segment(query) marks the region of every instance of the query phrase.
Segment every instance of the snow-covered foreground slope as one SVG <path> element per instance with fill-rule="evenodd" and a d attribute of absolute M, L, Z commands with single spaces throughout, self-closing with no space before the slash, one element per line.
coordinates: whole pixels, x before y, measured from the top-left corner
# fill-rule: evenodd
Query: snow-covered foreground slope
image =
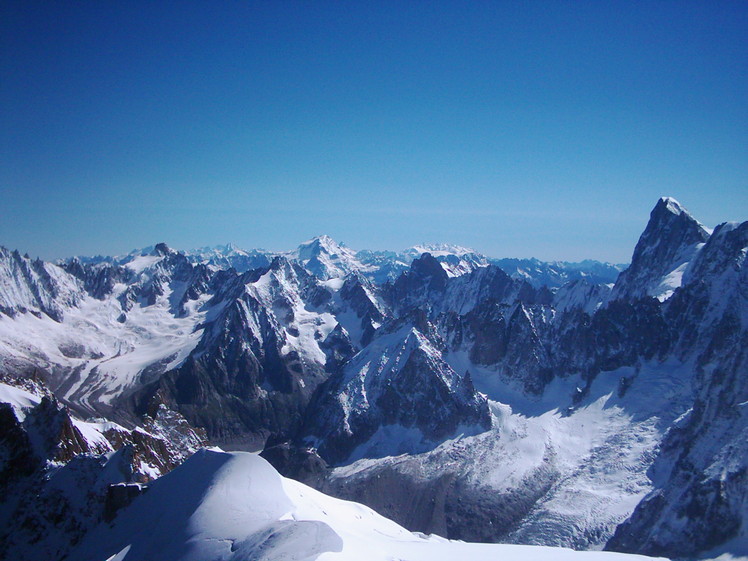
<path fill-rule="evenodd" d="M 649 558 L 633 555 L 596 552 L 579 552 L 559 548 L 465 543 L 411 533 L 365 506 L 329 497 L 295 481 L 283 478 L 261 457 L 247 453 L 228 453 L 206 449 L 197 453 L 177 469 L 153 483 L 150 489 L 116 517 L 112 524 L 102 524 L 89 534 L 71 554 L 69 558 L 84 561 L 246 561 L 297 560 L 436 561 L 457 559 L 519 561 L 623 561 Z"/>

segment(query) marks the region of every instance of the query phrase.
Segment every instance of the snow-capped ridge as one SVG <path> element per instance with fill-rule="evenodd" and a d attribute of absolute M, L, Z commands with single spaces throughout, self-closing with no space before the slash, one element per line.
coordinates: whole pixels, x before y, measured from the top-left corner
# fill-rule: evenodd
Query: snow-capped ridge
<path fill-rule="evenodd" d="M 682 213 L 690 214 L 675 198 L 667 196 L 659 198 L 658 204 L 661 204 L 665 206 L 667 210 L 668 210 L 674 214 L 678 215 Z"/>
<path fill-rule="evenodd" d="M 129 507 L 120 513 L 111 525 L 102 524 L 87 536 L 70 555 L 80 561 L 122 560 L 133 561 L 238 561 L 242 560 L 273 561 L 284 559 L 313 560 L 339 559 L 348 560 L 389 561 L 396 558 L 405 561 L 444 561 L 462 558 L 485 561 L 501 558 L 507 561 L 534 559 L 541 561 L 623 561 L 645 559 L 637 556 L 606 553 L 582 553 L 560 548 L 477 544 L 451 541 L 438 537 L 412 533 L 363 505 L 330 497 L 292 480 L 283 478 L 261 457 L 243 452 L 228 453 L 202 450 L 168 475 L 157 481 Z"/>
<path fill-rule="evenodd" d="M 85 296 L 82 283 L 59 266 L 26 256 L 21 256 L 17 250 L 12 251 L 0 246 L 0 312 L 10 316 L 29 313 L 37 315 L 43 314 L 58 322 L 62 320 L 67 310 L 79 306 Z"/>
<path fill-rule="evenodd" d="M 476 393 L 469 378 L 455 372 L 443 358 L 443 342 L 422 311 L 415 310 L 410 314 L 383 327 L 371 342 L 344 365 L 342 372 L 330 381 L 327 393 L 319 396 L 318 415 L 311 419 L 307 432 L 320 442 L 319 451 L 322 457 L 333 463 L 364 457 L 378 457 L 395 453 L 412 453 L 427 450 L 459 431 L 472 434 L 486 430 L 491 425 L 486 399 Z"/>

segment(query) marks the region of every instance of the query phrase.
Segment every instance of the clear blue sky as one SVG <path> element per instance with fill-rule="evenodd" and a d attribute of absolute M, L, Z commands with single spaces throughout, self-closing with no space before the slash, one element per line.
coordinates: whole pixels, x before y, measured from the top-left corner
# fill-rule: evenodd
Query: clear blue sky
<path fill-rule="evenodd" d="M 354 248 L 400 249 L 426 240 L 468 245 L 488 255 L 576 260 L 587 258 L 626 262 L 658 196 L 674 196 L 705 224 L 748 219 L 748 2 L 560 2 L 105 2 L 5 2 L 0 3 L 0 244 L 49 259 L 75 254 L 120 253 L 161 241 L 181 249 L 233 241 L 243 247 L 290 249 L 311 236 L 326 233 Z"/>

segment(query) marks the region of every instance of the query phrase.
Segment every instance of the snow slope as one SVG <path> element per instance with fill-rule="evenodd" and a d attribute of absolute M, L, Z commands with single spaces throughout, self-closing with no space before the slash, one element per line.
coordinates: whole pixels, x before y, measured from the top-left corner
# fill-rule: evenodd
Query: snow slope
<path fill-rule="evenodd" d="M 438 537 L 414 534 L 362 505 L 332 498 L 299 483 L 282 477 L 261 457 L 247 453 L 229 453 L 203 449 L 175 470 L 152 484 L 151 488 L 128 508 L 120 512 L 112 525 L 102 524 L 89 534 L 71 554 L 69 558 L 84 561 L 239 561 L 301 560 L 434 561 L 470 558 L 475 561 L 501 559 L 505 561 L 632 561 L 645 558 L 640 556 L 597 552 L 576 552 L 571 550 L 545 547 L 475 544 L 450 541 Z"/>

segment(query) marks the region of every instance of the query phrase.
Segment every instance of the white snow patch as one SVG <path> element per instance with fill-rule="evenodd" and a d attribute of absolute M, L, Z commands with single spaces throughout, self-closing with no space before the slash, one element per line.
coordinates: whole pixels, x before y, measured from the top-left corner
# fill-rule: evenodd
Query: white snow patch
<path fill-rule="evenodd" d="M 144 255 L 135 257 L 124 266 L 129 269 L 130 269 L 136 273 L 141 273 L 147 269 L 151 268 L 164 259 L 164 255 Z"/>
<path fill-rule="evenodd" d="M 2 383 L 0 383 L 0 402 L 6 403 L 10 404 L 18 421 L 22 423 L 25 418 L 27 410 L 31 409 L 40 403 L 41 398 L 25 390 Z"/>

